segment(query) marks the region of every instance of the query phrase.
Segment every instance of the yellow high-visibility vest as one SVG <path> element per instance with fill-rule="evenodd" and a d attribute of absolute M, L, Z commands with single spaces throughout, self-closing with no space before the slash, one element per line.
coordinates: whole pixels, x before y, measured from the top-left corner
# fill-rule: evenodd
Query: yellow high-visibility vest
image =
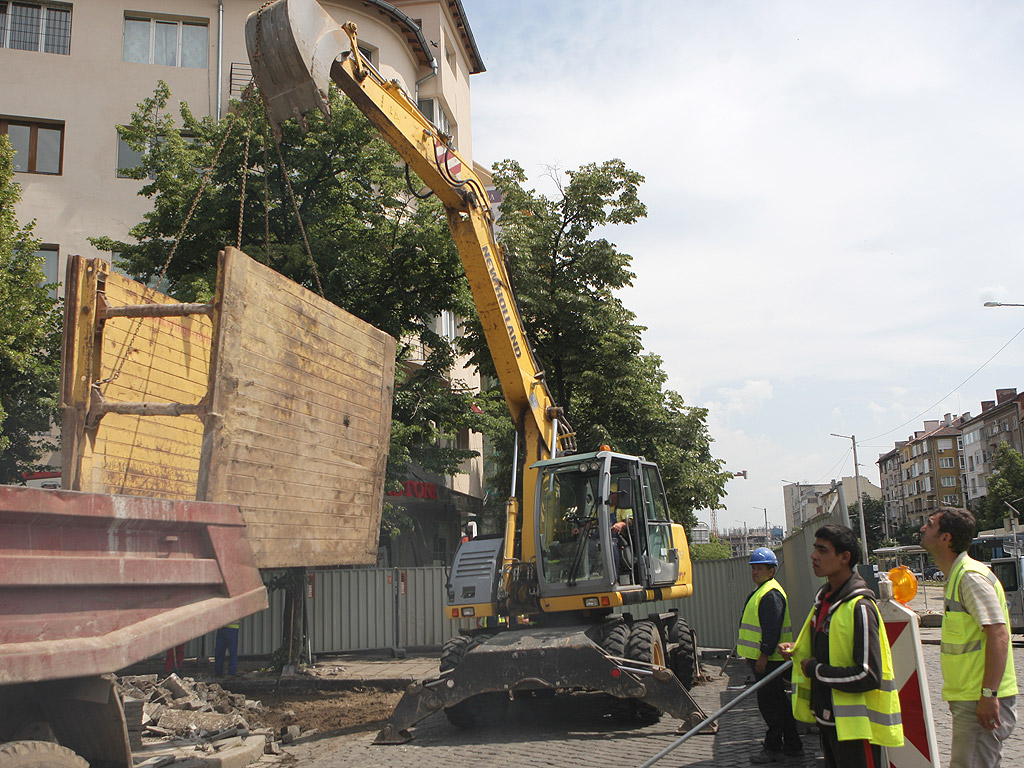
<path fill-rule="evenodd" d="M 993 584 L 1009 631 L 1010 623 L 1004 591 L 1000 582 L 987 566 L 966 556 L 954 568 L 947 583 L 945 593 L 945 609 L 942 626 L 940 655 L 943 678 L 942 699 L 956 701 L 977 701 L 981 696 L 984 672 L 987 638 L 978 622 L 966 611 L 962 603 L 960 589 L 963 575 L 967 572 L 979 573 Z M 1015 696 L 1018 692 L 1012 649 L 1012 645 L 1008 651 L 1005 669 L 997 689 L 997 697 Z"/>
<path fill-rule="evenodd" d="M 850 693 L 831 688 L 834 717 L 839 741 L 867 739 L 870 743 L 884 746 L 902 746 L 904 739 L 898 694 L 893 673 L 891 651 L 884 624 L 879 613 L 879 629 L 882 664 L 881 688 L 861 693 Z M 864 596 L 857 596 L 840 604 L 832 615 L 829 634 L 829 664 L 833 666 L 853 666 L 854 608 Z M 803 673 L 800 661 L 811 657 L 811 627 L 812 611 L 805 622 L 794 647 L 792 676 L 795 689 L 792 701 L 795 718 L 805 722 L 816 722 L 810 704 L 810 681 Z M 873 610 L 879 612 L 873 601 L 869 601 Z"/>
<path fill-rule="evenodd" d="M 762 631 L 759 621 L 759 605 L 763 597 L 773 590 L 778 590 L 785 600 L 785 608 L 782 628 L 780 636 L 780 642 L 792 642 L 792 634 L 788 598 L 781 584 L 773 577 L 761 585 L 749 598 L 742 614 L 737 645 L 737 653 L 744 658 L 757 659 L 761 654 L 760 646 L 762 638 Z M 775 648 L 769 656 L 770 660 L 784 660 Z"/>

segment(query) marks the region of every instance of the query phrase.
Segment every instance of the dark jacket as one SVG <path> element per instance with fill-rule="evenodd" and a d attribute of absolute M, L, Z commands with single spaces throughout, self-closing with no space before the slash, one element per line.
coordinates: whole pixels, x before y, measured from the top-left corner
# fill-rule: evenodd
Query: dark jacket
<path fill-rule="evenodd" d="M 832 709 L 832 689 L 858 693 L 879 688 L 882 678 L 882 667 L 878 613 L 873 606 L 874 594 L 859 574 L 855 574 L 830 597 L 830 607 L 820 632 L 814 629 L 823 599 L 830 589 L 827 583 L 817 592 L 811 618 L 811 657 L 807 672 L 811 682 L 811 708 L 819 722 L 834 724 Z M 857 604 L 854 614 L 853 666 L 831 666 L 829 656 L 829 634 L 831 627 L 831 618 L 838 606 L 860 594 L 866 597 Z"/>
<path fill-rule="evenodd" d="M 786 598 L 777 589 L 773 589 L 762 597 L 758 607 L 758 622 L 761 629 L 761 639 L 760 648 L 761 652 L 767 655 L 771 655 L 775 652 L 780 641 L 786 605 Z M 745 607 L 757 590 L 755 589 L 750 594 L 745 602 Z"/>

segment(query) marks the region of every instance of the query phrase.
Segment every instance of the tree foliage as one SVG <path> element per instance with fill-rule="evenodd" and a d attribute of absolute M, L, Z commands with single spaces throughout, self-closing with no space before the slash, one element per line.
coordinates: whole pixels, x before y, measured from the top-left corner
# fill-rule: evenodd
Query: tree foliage
<path fill-rule="evenodd" d="M 690 544 L 690 550 L 691 560 L 710 560 L 727 559 L 733 556 L 732 549 L 730 545 L 712 536 L 710 543 L 704 544 Z"/>
<path fill-rule="evenodd" d="M 41 259 L 34 255 L 40 244 L 33 234 L 34 221 L 22 227 L 17 221 L 15 208 L 20 198 L 20 186 L 13 181 L 13 150 L 6 136 L 0 134 L 0 383 L 0 485 L 20 482 L 22 473 L 40 468 L 39 459 L 55 448 L 54 442 L 43 437 L 58 416 L 62 314 L 58 300 L 51 296 L 52 286 L 45 286 Z"/>
<path fill-rule="evenodd" d="M 616 158 L 602 163 L 590 163 L 555 178 L 558 193 L 552 198 L 527 188 L 526 174 L 517 162 L 509 159 L 494 165 L 494 181 L 503 194 L 499 234 L 527 334 L 535 349 L 556 402 L 565 408 L 581 450 L 594 450 L 605 442 L 620 452 L 642 455 L 660 465 L 673 516 L 689 528 L 695 521 L 694 510 L 719 506 L 729 474 L 712 454 L 705 409 L 687 406 L 679 394 L 666 388 L 667 378 L 659 356 L 644 352 L 636 316 L 624 304 L 618 294 L 632 285 L 631 258 L 596 232 L 605 227 L 632 224 L 647 215 L 637 191 L 644 178 Z M 484 371 L 493 373 L 479 326 L 468 338 L 467 348 Z M 510 444 L 499 441 L 504 475 L 498 485 L 508 483 Z"/>
<path fill-rule="evenodd" d="M 874 499 L 865 493 L 862 497 L 865 516 L 865 528 L 868 552 L 864 553 L 864 560 L 871 556 L 874 550 L 882 546 L 885 538 L 885 530 L 884 526 L 885 514 L 884 502 L 879 499 Z M 858 503 L 854 502 L 848 505 L 851 526 L 859 538 L 860 532 L 860 516 Z"/>
<path fill-rule="evenodd" d="M 472 452 L 452 447 L 458 430 L 477 426 L 468 388 L 450 378 L 455 353 L 450 341 L 432 330 L 431 321 L 445 311 L 469 317 L 474 311 L 443 208 L 435 199 L 417 200 L 412 194 L 400 158 L 350 101 L 331 91 L 332 120 L 310 114 L 307 134 L 292 122 L 283 126 L 283 140 L 276 147 L 262 110 L 254 101 L 242 102 L 226 119 L 196 118 L 184 102 L 178 107 L 179 119 L 168 109 L 171 93 L 162 81 L 151 97 L 141 101 L 129 124 L 118 129 L 125 142 L 144 156 L 140 166 L 128 174 L 146 182 L 139 193 L 153 199 L 153 208 L 130 232 L 130 242 L 100 236 L 92 241 L 99 249 L 119 253 L 118 266 L 144 282 L 159 276 L 166 262 L 167 292 L 186 302 L 211 297 L 215 285 L 217 249 L 237 243 L 246 253 L 313 291 L 319 291 L 328 300 L 399 339 L 388 475 L 394 489 L 411 462 L 439 475 L 455 474 Z M 403 521 L 397 509 L 385 515 L 385 531 L 397 532 Z M 174 242 L 193 204 L 195 209 L 168 264 Z M 206 168 L 211 169 L 203 195 L 198 194 Z M 238 242 L 239 209 L 244 213 Z M 308 239 L 311 256 L 307 256 L 303 239 Z"/>
<path fill-rule="evenodd" d="M 1003 442 L 997 448 L 993 457 L 993 473 L 987 484 L 987 493 L 977 513 L 978 531 L 1002 527 L 1004 518 L 1014 515 L 1007 503 L 1020 512 L 1024 509 L 1024 455 L 1013 449 L 1009 443 Z"/>

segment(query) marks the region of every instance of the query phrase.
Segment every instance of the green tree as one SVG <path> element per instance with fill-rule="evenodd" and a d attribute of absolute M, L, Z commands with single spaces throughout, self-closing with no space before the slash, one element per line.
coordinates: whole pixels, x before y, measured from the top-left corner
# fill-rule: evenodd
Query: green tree
<path fill-rule="evenodd" d="M 22 473 L 40 468 L 39 459 L 55 448 L 55 442 L 44 437 L 58 416 L 62 314 L 58 300 L 51 296 L 52 286 L 44 285 L 43 260 L 34 255 L 40 244 L 33 234 L 34 221 L 22 227 L 16 219 L 15 208 L 20 198 L 20 186 L 13 181 L 13 150 L 6 136 L 0 134 L 0 383 L 0 484 L 20 482 Z"/>
<path fill-rule="evenodd" d="M 1009 443 L 1003 442 L 997 447 L 993 459 L 993 474 L 988 480 L 986 496 L 978 511 L 977 522 L 979 531 L 1002 527 L 1004 518 L 1014 515 L 1007 503 L 1019 511 L 1024 510 L 1024 468 L 1024 455 L 1013 449 Z"/>
<path fill-rule="evenodd" d="M 865 493 L 862 497 L 865 516 L 865 528 L 868 552 L 864 553 L 865 561 L 875 550 L 882 546 L 885 530 L 884 525 L 885 513 L 884 502 L 879 499 L 873 499 Z M 860 519 L 859 506 L 856 502 L 848 505 L 851 526 L 859 538 L 860 526 Z"/>
<path fill-rule="evenodd" d="M 691 559 L 695 561 L 700 560 L 714 560 L 731 558 L 733 555 L 731 546 L 712 536 L 710 542 L 706 544 L 690 544 L 690 551 Z"/>
<path fill-rule="evenodd" d="M 526 174 L 517 162 L 508 159 L 494 166 L 494 180 L 503 195 L 500 238 L 528 336 L 533 344 L 556 402 L 565 408 L 581 450 L 593 450 L 605 442 L 622 452 L 642 455 L 660 464 L 673 516 L 689 528 L 695 521 L 694 510 L 719 506 L 729 474 L 712 454 L 705 409 L 687 406 L 679 394 L 665 388 L 667 380 L 660 357 L 644 352 L 640 335 L 644 329 L 618 295 L 632 285 L 631 257 L 595 233 L 601 228 L 632 224 L 647 215 L 637 191 L 644 178 L 617 159 L 587 165 L 554 178 L 558 193 L 550 198 L 526 187 Z M 494 373 L 478 326 L 467 340 L 467 347 L 485 372 Z M 504 460 L 497 463 L 502 474 L 497 486 L 508 487 L 510 446 L 501 442 Z"/>
<path fill-rule="evenodd" d="M 907 523 L 900 526 L 891 532 L 891 537 L 897 546 L 906 546 L 919 544 L 921 538 L 919 525 Z"/>
<path fill-rule="evenodd" d="M 196 118 L 185 103 L 179 104 L 180 121 L 169 111 L 170 91 L 162 81 L 151 97 L 140 102 L 129 124 L 118 129 L 123 139 L 142 156 L 142 163 L 127 175 L 147 181 L 139 193 L 153 199 L 153 208 L 130 232 L 133 241 L 93 238 L 96 247 L 119 254 L 118 266 L 145 282 L 164 274 L 168 292 L 183 301 L 204 300 L 213 294 L 218 247 L 237 243 L 240 208 L 243 213 L 240 246 L 248 254 L 399 340 L 388 475 L 393 489 L 411 462 L 438 474 L 455 474 L 472 452 L 452 447 L 459 429 L 478 426 L 467 386 L 450 378 L 454 352 L 451 343 L 428 326 L 444 310 L 465 317 L 474 311 L 444 211 L 436 199 L 416 199 L 400 158 L 350 101 L 331 91 L 332 121 L 310 114 L 306 134 L 293 121 L 283 127 L 283 140 L 276 146 L 262 110 L 255 101 L 244 101 L 226 119 Z M 410 522 L 387 504 L 383 533 L 394 535 Z M 212 169 L 202 195 L 198 195 L 206 168 Z M 182 227 L 195 200 L 195 211 L 187 226 Z M 177 235 L 184 231 L 170 259 Z"/>

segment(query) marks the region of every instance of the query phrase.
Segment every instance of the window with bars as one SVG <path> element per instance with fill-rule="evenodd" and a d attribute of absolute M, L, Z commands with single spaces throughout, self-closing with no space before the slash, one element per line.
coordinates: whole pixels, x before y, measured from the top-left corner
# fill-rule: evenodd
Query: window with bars
<path fill-rule="evenodd" d="M 33 3 L 0 1 L 0 48 L 61 54 L 70 55 L 72 5 L 65 3 Z"/>
<path fill-rule="evenodd" d="M 123 47 L 123 58 L 124 62 L 143 63 L 190 68 L 206 68 L 208 60 L 208 22 L 177 20 L 169 18 L 150 18 L 125 16 Z"/>
<path fill-rule="evenodd" d="M 7 135 L 14 149 L 13 167 L 16 172 L 58 175 L 62 174 L 63 141 L 64 127 L 62 123 L 41 122 L 16 118 L 0 118 L 0 134 Z"/>

